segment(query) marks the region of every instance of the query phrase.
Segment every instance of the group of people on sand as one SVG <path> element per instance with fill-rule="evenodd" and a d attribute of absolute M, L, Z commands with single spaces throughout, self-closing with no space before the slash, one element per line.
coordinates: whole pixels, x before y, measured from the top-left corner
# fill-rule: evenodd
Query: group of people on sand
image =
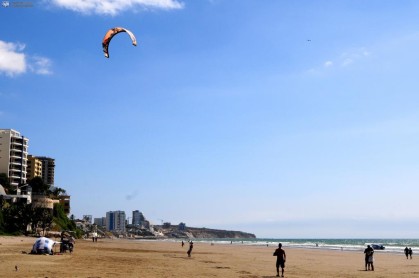
<path fill-rule="evenodd" d="M 374 260 L 373 256 L 374 254 L 374 250 L 369 244 L 365 250 L 364 249 L 365 257 L 365 271 L 370 270 L 374 271 L 374 266 L 373 262 Z M 411 248 L 406 247 L 404 250 L 404 252 L 407 260 L 410 256 L 410 259 L 412 259 L 412 254 L 413 252 Z"/>
<path fill-rule="evenodd" d="M 282 245 L 283 244 L 279 243 L 278 247 L 272 255 L 277 257 L 276 264 L 277 276 L 279 276 L 279 268 L 281 268 L 281 276 L 284 277 L 284 272 L 286 257 L 285 251 L 282 249 Z M 189 242 L 189 248 L 187 252 L 189 258 L 190 256 L 191 258 L 191 254 L 193 247 L 193 243 L 191 239 Z M 181 246 L 183 247 L 185 244 L 183 240 L 182 239 Z"/>
<path fill-rule="evenodd" d="M 413 252 L 411 248 L 406 247 L 404 250 L 404 252 L 407 260 L 409 257 L 409 255 L 411 260 L 412 258 L 412 254 Z"/>
<path fill-rule="evenodd" d="M 276 276 L 279 276 L 279 269 L 281 266 L 281 276 L 284 277 L 284 275 L 285 261 L 287 257 L 285 254 L 284 248 L 283 250 L 282 248 L 282 244 L 280 243 L 279 242 L 278 246 L 273 255 L 276 256 Z M 187 256 L 190 257 L 192 252 L 193 247 L 193 243 L 191 239 L 189 242 L 189 248 L 187 252 L 185 252 L 189 255 Z M 185 244 L 182 239 L 182 248 Z"/>
<path fill-rule="evenodd" d="M 188 257 L 191 257 L 192 250 L 193 248 L 193 243 L 191 239 L 189 242 L 189 248 L 187 252 Z M 184 246 L 184 242 L 183 239 L 181 243 L 182 247 Z"/>
<path fill-rule="evenodd" d="M 283 244 L 279 243 L 277 248 L 273 254 L 273 256 L 277 256 L 276 263 L 276 268 L 277 274 L 276 276 L 280 277 L 280 267 L 281 269 L 281 277 L 284 277 L 284 271 L 286 259 L 286 255 L 284 250 L 282 249 L 282 245 Z M 374 250 L 369 244 L 365 250 L 364 249 L 365 259 L 365 271 L 370 271 L 368 270 L 374 271 Z M 406 257 L 412 259 L 412 253 L 413 253 L 411 248 L 406 247 L 404 250 Z M 191 253 L 193 248 L 193 244 L 192 240 L 190 241 L 189 242 L 189 248 L 187 252 L 189 258 L 190 256 L 191 258 Z M 184 246 L 184 242 L 182 240 L 182 247 Z"/>

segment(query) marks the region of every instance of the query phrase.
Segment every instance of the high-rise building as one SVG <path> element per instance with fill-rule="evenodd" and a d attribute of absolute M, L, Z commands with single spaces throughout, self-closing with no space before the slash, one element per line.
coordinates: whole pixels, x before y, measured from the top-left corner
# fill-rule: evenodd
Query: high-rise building
<path fill-rule="evenodd" d="M 27 172 L 27 166 L 28 144 L 29 139 L 22 136 L 19 132 L 12 129 L 0 129 L 0 173 L 5 173 L 9 176 L 10 185 L 16 189 L 21 185 L 25 184 L 27 180 L 26 174 Z"/>
<path fill-rule="evenodd" d="M 42 179 L 42 161 L 36 157 L 31 155 L 28 155 L 27 168 L 27 180 L 30 180 L 34 178 L 35 177 L 41 177 Z"/>
<path fill-rule="evenodd" d="M 54 186 L 55 172 L 55 159 L 43 156 L 36 156 L 28 155 L 27 180 L 28 179 L 29 180 L 35 177 L 41 177 L 44 183 L 51 186 Z"/>
<path fill-rule="evenodd" d="M 99 218 L 94 218 L 94 224 L 96 224 L 98 226 L 106 226 L 106 217 L 101 217 Z"/>
<path fill-rule="evenodd" d="M 136 210 L 132 212 L 132 225 L 134 225 L 141 226 L 142 224 L 145 220 L 145 218 L 141 211 Z"/>
<path fill-rule="evenodd" d="M 55 159 L 43 156 L 38 156 L 40 157 L 36 157 L 42 162 L 42 178 L 45 184 L 52 186 L 54 186 L 55 168 Z"/>
<path fill-rule="evenodd" d="M 121 232 L 125 232 L 125 226 L 126 216 L 124 211 L 110 211 L 106 213 L 106 230 L 109 231 Z"/>

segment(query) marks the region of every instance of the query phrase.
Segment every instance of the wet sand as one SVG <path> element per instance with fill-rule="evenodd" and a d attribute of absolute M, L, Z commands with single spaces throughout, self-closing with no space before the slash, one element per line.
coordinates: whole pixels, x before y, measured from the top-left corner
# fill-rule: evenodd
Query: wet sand
<path fill-rule="evenodd" d="M 187 244 L 182 248 L 180 243 L 160 241 L 143 241 L 100 239 L 95 243 L 89 240 L 77 240 L 73 254 L 53 255 L 30 255 L 21 253 L 30 251 L 35 238 L 0 236 L 0 277 L 151 277 L 276 277 L 275 259 L 272 255 L 275 248 L 263 246 L 247 246 L 239 244 L 225 245 L 194 242 L 193 256 L 189 259 L 186 253 L 188 248 Z M 285 248 L 287 256 L 285 277 L 407 277 L 419 277 L 419 260 L 414 256 L 412 260 L 407 260 L 403 254 L 392 254 L 376 252 L 375 257 L 375 272 L 364 270 L 364 254 L 360 252 L 353 252 L 326 250 L 291 249 Z M 14 266 L 18 266 L 17 272 Z"/>

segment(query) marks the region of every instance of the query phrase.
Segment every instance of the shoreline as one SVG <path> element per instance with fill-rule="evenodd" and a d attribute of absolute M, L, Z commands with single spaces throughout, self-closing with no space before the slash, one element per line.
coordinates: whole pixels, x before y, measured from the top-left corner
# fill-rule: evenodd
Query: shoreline
<path fill-rule="evenodd" d="M 251 239 L 221 239 L 217 238 L 213 239 L 203 238 L 196 238 L 191 240 L 195 242 L 199 242 L 218 245 L 218 244 L 229 245 L 261 246 L 275 247 L 281 242 L 284 248 L 306 249 L 311 250 L 329 250 L 344 251 L 357 252 L 364 251 L 368 244 L 374 244 L 375 241 L 369 241 L 372 239 L 304 239 L 257 239 L 259 238 Z M 375 252 L 382 253 L 404 254 L 404 249 L 406 246 L 411 247 L 414 253 L 419 253 L 419 240 L 415 239 L 396 239 L 402 241 L 408 240 L 416 243 L 412 245 L 408 243 L 407 245 L 394 243 L 395 239 L 379 239 L 378 242 L 385 240 L 393 243 L 386 245 L 384 250 L 375 250 Z M 362 245 L 358 244 L 339 243 L 327 243 L 327 241 L 359 241 L 366 242 Z M 191 239 L 183 239 L 170 238 L 166 239 L 155 239 L 172 242 L 181 242 L 182 240 L 186 242 Z M 296 243 L 296 241 L 304 241 L 304 243 Z M 144 240 L 142 239 L 134 239 L 137 240 Z"/>

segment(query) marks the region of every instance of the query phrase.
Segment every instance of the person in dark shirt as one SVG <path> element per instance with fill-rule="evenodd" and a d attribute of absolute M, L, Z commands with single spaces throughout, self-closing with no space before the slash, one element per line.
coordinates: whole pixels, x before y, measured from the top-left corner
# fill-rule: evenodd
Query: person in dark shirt
<path fill-rule="evenodd" d="M 409 250 L 407 246 L 406 247 L 404 250 L 404 252 L 405 254 L 407 260 L 409 255 Z"/>
<path fill-rule="evenodd" d="M 370 270 L 374 271 L 373 258 L 374 250 L 369 244 L 365 250 L 364 249 L 365 259 L 365 271 Z"/>
<path fill-rule="evenodd" d="M 284 277 L 284 272 L 286 257 L 285 251 L 282 248 L 282 244 L 280 243 L 279 242 L 278 247 L 273 254 L 273 256 L 277 256 L 276 264 L 277 276 L 279 276 L 279 267 L 281 267 L 282 271 L 282 277 Z"/>
<path fill-rule="evenodd" d="M 189 246 L 188 252 L 187 250 L 188 257 L 191 257 L 191 253 L 193 248 L 193 243 L 191 240 Z"/>

